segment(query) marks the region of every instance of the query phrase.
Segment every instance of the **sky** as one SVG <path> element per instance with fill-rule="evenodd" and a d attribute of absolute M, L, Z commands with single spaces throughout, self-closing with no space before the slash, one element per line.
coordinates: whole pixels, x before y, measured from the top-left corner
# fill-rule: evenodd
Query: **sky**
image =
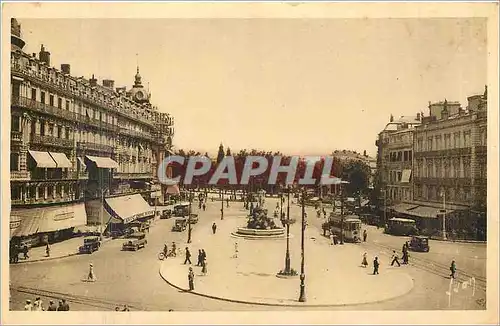
<path fill-rule="evenodd" d="M 459 101 L 466 107 L 468 96 L 483 93 L 487 78 L 486 20 L 478 18 L 464 19 L 428 19 L 17 19 L 22 27 L 22 37 L 26 41 L 25 52 L 38 52 L 42 43 L 51 54 L 51 64 L 59 68 L 62 63 L 70 63 L 72 75 L 115 80 L 115 87 L 132 86 L 138 63 L 144 84 L 149 84 L 152 103 L 175 117 L 174 145 L 178 148 L 189 149 L 216 154 L 221 142 L 234 152 L 244 148 L 266 149 L 292 155 L 327 155 L 336 149 L 347 149 L 376 155 L 375 139 L 391 116 L 413 115 L 422 111 L 427 114 L 428 101 Z"/>

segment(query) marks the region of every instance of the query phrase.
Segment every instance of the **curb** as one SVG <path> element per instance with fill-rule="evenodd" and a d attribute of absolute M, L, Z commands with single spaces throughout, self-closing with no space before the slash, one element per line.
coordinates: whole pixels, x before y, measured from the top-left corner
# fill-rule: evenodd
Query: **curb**
<path fill-rule="evenodd" d="M 466 240 L 446 240 L 438 238 L 431 238 L 433 237 L 429 238 L 434 241 L 446 242 L 453 243 L 463 243 L 478 244 L 482 244 L 486 245 L 487 243 L 487 241 Z"/>
<path fill-rule="evenodd" d="M 16 263 L 10 265 L 26 264 L 29 263 L 33 263 L 47 261 L 65 258 L 78 255 L 79 253 L 77 252 L 69 254 L 55 257 L 44 258 L 44 259 L 25 260 L 20 260 Z"/>
<path fill-rule="evenodd" d="M 174 284 L 169 281 L 162 275 L 161 270 L 161 262 L 159 270 L 160 277 L 169 285 L 181 291 L 202 297 L 228 302 L 235 303 L 250 305 L 266 306 L 277 307 L 283 307 L 318 308 L 325 307 L 323 308 L 334 307 L 347 307 L 364 305 L 369 304 L 373 304 L 380 303 L 388 301 L 404 296 L 413 291 L 414 286 L 414 282 L 412 278 L 407 275 L 407 276 L 411 281 L 412 285 L 411 289 L 407 292 L 403 294 L 397 296 L 376 301 L 368 302 L 353 303 L 325 304 L 302 304 L 270 303 L 256 302 L 233 299 L 226 298 L 205 294 L 199 292 L 193 291 L 189 291 Z"/>

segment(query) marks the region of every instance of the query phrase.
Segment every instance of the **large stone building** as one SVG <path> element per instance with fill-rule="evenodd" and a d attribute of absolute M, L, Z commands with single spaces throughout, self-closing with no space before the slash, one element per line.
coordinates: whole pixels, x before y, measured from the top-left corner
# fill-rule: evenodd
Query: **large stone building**
<path fill-rule="evenodd" d="M 42 235 L 51 239 L 61 238 L 61 233 L 71 233 L 73 227 L 87 223 L 106 224 L 113 218 L 115 222 L 128 222 L 152 214 L 145 200 L 162 201 L 163 191 L 159 192 L 160 186 L 154 184 L 158 166 L 172 146 L 173 128 L 173 119 L 168 113 L 162 113 L 150 103 L 150 94 L 143 84 L 137 67 L 133 88 L 127 91 L 123 88 L 114 88 L 114 80 L 103 80 L 101 86 L 93 76 L 89 79 L 71 76 L 70 64 L 61 64 L 60 70 L 51 66 L 51 55 L 42 44 L 39 56 L 22 51 L 25 44 L 21 37 L 21 27 L 14 18 L 11 22 L 11 129 L 10 176 L 12 213 L 11 218 L 11 237 L 36 237 Z M 129 207 L 125 217 L 118 213 L 120 204 Z"/>
<path fill-rule="evenodd" d="M 385 195 L 386 206 L 390 206 L 395 216 L 414 218 L 422 232 L 432 235 L 442 234 L 444 217 L 447 233 L 455 237 L 484 238 L 486 230 L 486 195 L 487 185 L 486 181 L 487 161 L 487 91 L 482 95 L 469 96 L 467 109 L 463 109 L 459 103 L 445 101 L 429 104 L 429 116 L 418 115 L 419 123 L 408 129 L 402 128 L 403 124 L 394 130 L 381 132 L 377 144 L 379 148 L 378 168 L 381 172 L 379 185 L 381 193 Z"/>

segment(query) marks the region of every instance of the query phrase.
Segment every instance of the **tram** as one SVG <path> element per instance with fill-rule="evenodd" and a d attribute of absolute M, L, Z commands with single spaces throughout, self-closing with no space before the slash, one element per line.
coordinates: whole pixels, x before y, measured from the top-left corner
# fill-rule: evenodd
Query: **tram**
<path fill-rule="evenodd" d="M 343 228 L 343 240 L 346 242 L 352 242 L 354 243 L 361 242 L 361 221 L 358 216 L 354 215 L 348 215 L 343 217 L 337 214 L 330 214 L 328 222 L 324 223 L 323 228 L 331 233 L 337 235 L 339 238 L 341 235 L 341 231 Z"/>

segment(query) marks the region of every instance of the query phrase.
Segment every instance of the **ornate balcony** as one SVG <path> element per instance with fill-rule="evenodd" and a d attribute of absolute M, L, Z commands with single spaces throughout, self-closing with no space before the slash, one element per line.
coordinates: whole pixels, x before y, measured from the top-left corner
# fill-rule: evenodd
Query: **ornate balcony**
<path fill-rule="evenodd" d="M 462 178 L 458 177 L 454 178 L 448 178 L 426 177 L 415 177 L 414 179 L 414 183 L 417 184 L 433 185 L 438 186 L 467 186 L 471 184 L 471 178 Z"/>
<path fill-rule="evenodd" d="M 427 157 L 445 157 L 462 156 L 466 156 L 471 154 L 471 149 L 470 147 L 467 147 L 463 148 L 458 148 L 439 150 L 427 151 L 415 152 L 414 155 L 415 158 Z"/>
<path fill-rule="evenodd" d="M 112 153 L 114 152 L 114 148 L 111 146 L 94 143 L 86 142 L 78 142 L 77 145 L 78 149 L 83 150 L 89 150 L 101 152 Z"/>
<path fill-rule="evenodd" d="M 62 109 L 42 103 L 28 98 L 17 96 L 11 96 L 11 105 L 25 108 L 34 111 L 51 115 L 68 120 L 73 122 L 77 120 L 76 114 L 67 110 Z"/>
<path fill-rule="evenodd" d="M 122 134 L 128 135 L 134 137 L 142 138 L 147 140 L 151 140 L 153 138 L 152 134 L 148 132 L 132 130 L 125 128 L 120 127 L 120 131 L 118 131 Z"/>
<path fill-rule="evenodd" d="M 103 128 L 109 130 L 113 132 L 119 132 L 120 130 L 119 126 L 114 125 L 106 122 L 88 117 L 87 116 L 77 115 L 78 117 L 79 122 L 93 126 L 99 128 Z"/>
<path fill-rule="evenodd" d="M 31 175 L 30 171 L 10 171 L 10 177 L 11 181 L 26 181 L 31 179 Z"/>
<path fill-rule="evenodd" d="M 44 136 L 35 134 L 31 134 L 30 138 L 30 142 L 34 144 L 40 144 L 50 146 L 65 148 L 73 148 L 74 144 L 73 140 L 69 139 L 58 138 L 56 137 L 45 135 Z"/>
<path fill-rule="evenodd" d="M 114 174 L 113 172 L 113 177 L 119 179 L 152 179 L 153 177 L 153 173 L 131 173 L 119 172 L 115 172 Z"/>
<path fill-rule="evenodd" d="M 11 131 L 11 141 L 18 142 L 22 142 L 22 132 L 18 131 Z"/>

